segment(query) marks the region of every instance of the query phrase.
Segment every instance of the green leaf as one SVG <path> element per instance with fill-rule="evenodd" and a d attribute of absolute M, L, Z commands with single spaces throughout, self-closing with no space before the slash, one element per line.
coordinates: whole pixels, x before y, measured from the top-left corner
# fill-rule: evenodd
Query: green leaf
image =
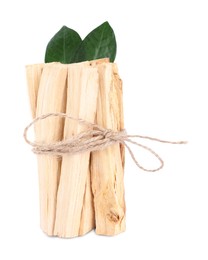
<path fill-rule="evenodd" d="M 113 30 L 108 22 L 105 22 L 99 26 L 89 33 L 80 45 L 75 56 L 74 61 L 77 62 L 88 60 L 93 60 L 103 58 L 109 58 L 112 63 L 115 59 L 116 53 L 116 40 L 115 35 Z"/>
<path fill-rule="evenodd" d="M 74 61 L 74 56 L 82 41 L 78 33 L 75 31 L 65 26 L 63 26 L 53 37 L 49 42 L 46 49 L 45 60 L 46 63 L 51 62 L 60 62 L 66 64 L 75 62 Z"/>

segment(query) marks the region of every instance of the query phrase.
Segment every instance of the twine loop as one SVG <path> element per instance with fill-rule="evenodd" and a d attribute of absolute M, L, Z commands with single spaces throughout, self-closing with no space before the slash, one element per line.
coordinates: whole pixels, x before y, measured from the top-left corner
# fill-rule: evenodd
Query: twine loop
<path fill-rule="evenodd" d="M 89 122 L 85 120 L 72 117 L 64 113 L 49 113 L 44 115 L 40 116 L 35 119 L 25 128 L 24 133 L 24 139 L 29 145 L 33 147 L 32 151 L 36 154 L 42 154 L 49 155 L 62 156 L 65 154 L 76 154 L 86 152 L 91 152 L 96 151 L 103 150 L 112 145 L 120 143 L 126 147 L 135 164 L 141 169 L 148 172 L 153 172 L 158 171 L 163 168 L 164 162 L 160 156 L 154 151 L 150 148 L 133 140 L 134 138 L 147 139 L 152 141 L 156 141 L 161 143 L 176 144 L 186 144 L 186 141 L 178 141 L 176 142 L 163 140 L 147 136 L 135 135 L 128 135 L 125 130 L 117 131 L 112 131 L 114 130 L 104 128 L 96 124 Z M 76 121 L 80 124 L 88 126 L 88 129 L 72 137 L 65 140 L 52 143 L 46 143 L 32 142 L 28 139 L 27 134 L 28 131 L 31 126 L 36 124 L 37 122 L 45 119 L 51 117 L 58 117 L 65 118 Z M 129 146 L 129 144 L 133 144 L 138 146 L 146 150 L 156 157 L 160 163 L 160 167 L 152 169 L 148 169 L 142 166 L 137 160 L 133 152 Z"/>

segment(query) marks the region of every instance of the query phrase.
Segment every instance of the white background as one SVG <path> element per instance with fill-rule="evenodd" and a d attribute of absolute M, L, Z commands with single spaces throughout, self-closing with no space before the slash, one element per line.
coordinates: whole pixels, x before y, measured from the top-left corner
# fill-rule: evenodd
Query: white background
<path fill-rule="evenodd" d="M 91 259 L 120 259 L 161 260 L 208 259 L 208 179 L 207 152 L 208 140 L 207 136 L 208 100 L 207 96 L 208 80 L 208 2 L 199 0 L 149 1 L 107 1 L 69 1 L 60 0 L 13 1 L 7 0 L 0 3 L 0 89 L 0 113 L 1 117 L 0 136 L 1 161 L 0 185 L 0 259 Z M 115 237 L 98 236 L 93 232 L 81 238 L 67 239 L 50 238 L 44 235 L 39 227 L 38 182 L 36 160 L 29 147 L 24 143 L 22 135 L 24 127 L 31 121 L 25 76 L 25 64 L 43 63 L 45 48 L 48 41 L 64 24 L 78 31 L 82 37 L 106 20 L 110 22 L 117 36 L 118 48 L 116 61 L 124 84 L 125 125 L 129 133 L 149 135 L 172 140 L 188 139 L 189 144 L 178 146 L 145 142 L 159 153 L 165 161 L 165 168 L 157 173 L 145 173 L 138 169 L 131 160 L 130 156 L 126 154 L 125 182 L 127 213 L 127 232 Z M 156 166 L 156 161 L 149 154 L 133 149 L 144 166 Z"/>

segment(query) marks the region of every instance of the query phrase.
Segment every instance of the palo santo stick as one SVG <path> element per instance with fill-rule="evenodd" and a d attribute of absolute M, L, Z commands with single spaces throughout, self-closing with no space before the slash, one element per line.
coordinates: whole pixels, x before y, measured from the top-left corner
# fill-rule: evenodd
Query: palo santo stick
<path fill-rule="evenodd" d="M 124 129 L 124 120 L 123 103 L 123 86 L 122 81 L 118 73 L 118 69 L 116 64 L 114 63 L 112 64 L 113 68 L 113 74 L 114 74 L 113 78 L 113 82 L 116 92 L 117 92 L 118 104 L 119 107 L 118 110 L 120 114 L 119 113 L 120 130 Z M 124 169 L 125 159 L 125 148 L 123 144 L 120 144 L 121 156 L 122 164 Z"/>
<path fill-rule="evenodd" d="M 94 200 L 92 192 L 91 183 L 91 175 L 90 170 L 88 173 L 86 185 L 84 198 L 82 211 L 81 216 L 80 226 L 79 235 L 82 235 L 86 234 L 90 230 L 95 228 L 95 219 L 94 204 Z M 90 66 L 95 67 L 99 64 L 105 63 L 109 63 L 109 58 L 101 58 L 103 59 L 99 59 L 91 61 L 89 63 Z"/>
<path fill-rule="evenodd" d="M 39 189 L 40 187 L 40 221 L 42 230 L 49 235 L 53 235 L 55 217 L 57 194 L 57 190 L 59 181 L 60 173 L 61 160 L 54 156 L 48 155 L 38 155 Z M 38 94 L 36 117 L 48 113 L 65 112 L 66 108 L 66 88 L 67 70 L 67 66 L 56 63 L 52 63 L 44 66 L 40 83 Z M 36 141 L 48 143 L 62 140 L 63 136 L 63 129 L 64 123 L 63 119 L 56 117 L 52 117 L 38 122 L 35 127 Z"/>
<path fill-rule="evenodd" d="M 29 98 L 30 102 L 31 111 L 32 113 L 32 117 L 35 118 L 36 114 L 37 98 L 39 85 L 42 72 L 44 64 L 37 64 L 33 65 L 30 65 L 26 66 L 26 74 L 28 89 Z"/>
<path fill-rule="evenodd" d="M 96 151 L 91 154 L 91 166 L 92 188 L 94 200 L 96 223 L 96 233 L 104 235 L 114 235 L 124 231 L 125 229 L 125 207 L 124 194 L 123 171 L 123 165 L 120 144 L 116 144 L 102 151 Z M 98 65 L 99 77 L 99 90 L 96 119 L 96 123 L 106 128 L 112 129 L 116 131 L 121 129 L 123 126 L 123 116 L 121 108 L 122 107 L 121 84 L 117 77 L 115 77 L 116 67 L 111 63 Z"/>
<path fill-rule="evenodd" d="M 57 198 L 57 205 L 55 229 L 54 234 L 63 237 L 74 237 L 90 231 L 94 226 L 93 220 L 85 231 L 82 226 L 80 229 L 80 223 L 83 206 L 84 194 L 87 196 L 88 191 L 85 192 L 86 183 L 89 170 L 89 162 L 90 152 L 85 153 L 70 155 L 64 155 L 62 159 L 61 175 Z M 76 118 L 81 118 L 90 122 L 94 122 L 95 113 L 96 111 L 98 87 L 98 74 L 96 68 L 88 67 L 82 64 L 77 64 L 69 66 L 68 73 L 67 107 L 66 112 L 69 115 Z M 64 130 L 64 140 L 89 128 L 88 127 L 71 120 L 69 122 L 66 118 Z"/>

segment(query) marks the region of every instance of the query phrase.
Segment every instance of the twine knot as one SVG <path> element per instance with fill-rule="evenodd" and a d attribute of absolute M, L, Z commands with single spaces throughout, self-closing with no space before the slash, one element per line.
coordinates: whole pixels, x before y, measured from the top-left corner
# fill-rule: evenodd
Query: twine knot
<path fill-rule="evenodd" d="M 109 129 L 105 129 L 107 130 L 104 130 L 103 134 L 103 138 L 106 139 L 112 138 L 113 136 L 113 131 Z"/>
<path fill-rule="evenodd" d="M 176 144 L 186 144 L 187 142 L 183 141 L 179 141 L 175 142 L 171 141 L 167 141 L 147 136 L 135 135 L 128 135 L 125 130 L 118 131 L 114 131 L 111 129 L 107 129 L 95 124 L 82 119 L 74 118 L 64 113 L 49 113 L 44 115 L 40 116 L 35 119 L 25 128 L 24 133 L 24 138 L 27 143 L 33 147 L 32 151 L 36 154 L 45 154 L 58 156 L 62 156 L 65 154 L 73 154 L 85 152 L 90 152 L 102 150 L 112 145 L 120 143 L 126 147 L 136 165 L 141 169 L 148 172 L 153 172 L 158 171 L 163 168 L 164 162 L 160 156 L 154 151 L 150 148 L 133 140 L 133 138 L 147 139 L 152 141 L 156 141 L 161 143 Z M 76 121 L 80 124 L 86 125 L 89 129 L 82 132 L 70 138 L 65 140 L 47 144 L 43 143 L 29 141 L 27 137 L 27 133 L 30 127 L 39 121 L 49 117 L 60 117 L 65 118 Z M 159 160 L 160 164 L 159 168 L 152 169 L 148 169 L 143 167 L 137 160 L 128 144 L 129 143 L 136 145 L 148 151 L 152 154 Z"/>

